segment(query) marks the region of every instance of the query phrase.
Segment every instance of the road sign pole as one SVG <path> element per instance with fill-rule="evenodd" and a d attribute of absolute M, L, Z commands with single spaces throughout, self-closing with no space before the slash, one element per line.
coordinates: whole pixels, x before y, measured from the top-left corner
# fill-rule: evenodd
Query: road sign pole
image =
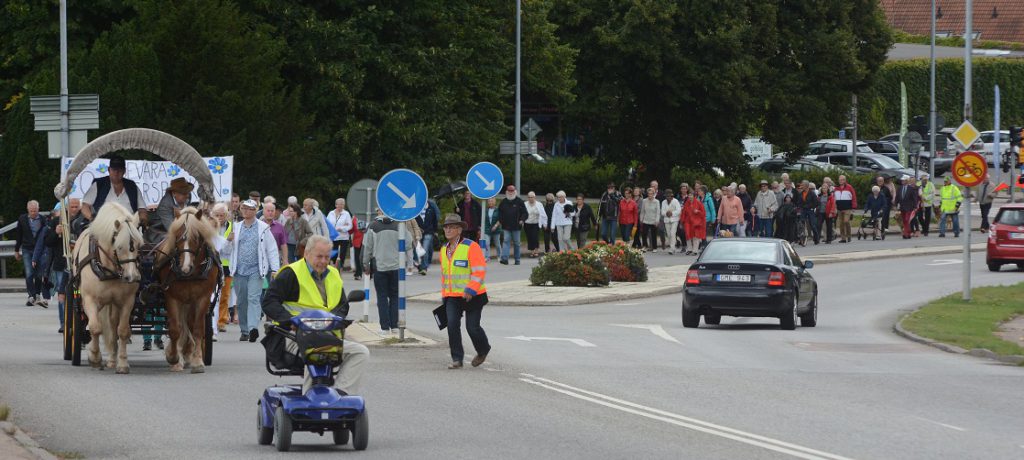
<path fill-rule="evenodd" d="M 516 67 L 515 71 L 516 75 L 515 96 L 516 100 L 515 107 L 515 127 L 514 131 L 515 141 L 515 179 L 516 191 L 520 190 L 521 154 L 521 71 L 521 0 L 516 0 Z"/>
<path fill-rule="evenodd" d="M 398 222 L 398 241 L 399 281 L 398 285 L 399 295 L 398 302 L 399 316 L 398 320 L 399 330 L 399 340 L 404 341 L 405 337 L 406 319 L 406 245 L 405 239 L 407 234 L 405 222 Z"/>
<path fill-rule="evenodd" d="M 855 171 L 857 166 L 857 159 L 858 123 L 858 111 L 857 107 L 858 103 L 856 94 L 852 94 L 852 141 L 851 145 L 852 165 Z"/>
<path fill-rule="evenodd" d="M 966 0 L 965 11 L 965 64 L 964 87 L 964 119 L 969 121 L 972 117 L 972 53 L 973 31 L 973 0 Z M 971 301 L 971 264 L 970 243 L 972 234 L 970 224 L 970 188 L 966 186 L 967 194 L 965 212 L 964 244 L 963 255 L 964 260 L 963 269 L 963 300 Z M 1000 137 L 997 130 L 995 143 L 999 145 Z"/>
<path fill-rule="evenodd" d="M 937 129 L 935 90 L 935 47 L 936 25 L 936 0 L 932 0 L 931 5 L 931 14 L 930 65 L 930 108 L 929 151 L 931 158 L 929 162 L 929 180 L 934 181 L 935 177 L 934 164 L 937 157 L 935 141 L 935 133 Z"/>
<path fill-rule="evenodd" d="M 481 215 L 479 243 L 486 259 L 489 259 L 488 238 L 490 231 L 485 227 L 486 223 L 486 215 L 487 211 L 486 204 L 486 200 L 482 199 L 480 201 L 482 210 Z"/>
<path fill-rule="evenodd" d="M 61 159 L 71 157 L 70 150 L 69 104 L 67 50 L 67 9 L 66 0 L 60 0 L 60 59 L 60 99 Z"/>
<path fill-rule="evenodd" d="M 364 268 L 364 273 L 359 275 L 363 278 L 363 289 L 365 297 L 363 303 L 363 321 L 364 323 L 369 321 L 370 296 L 370 276 L 365 274 L 365 266 Z M 372 220 L 372 214 L 374 211 L 372 208 L 372 194 L 375 188 L 371 187 L 366 187 L 366 220 L 364 220 L 368 228 Z"/>

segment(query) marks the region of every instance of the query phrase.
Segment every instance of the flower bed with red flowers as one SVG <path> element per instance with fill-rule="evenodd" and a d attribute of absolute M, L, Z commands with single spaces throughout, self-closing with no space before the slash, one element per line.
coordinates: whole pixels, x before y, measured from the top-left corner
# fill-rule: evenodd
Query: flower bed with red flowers
<path fill-rule="evenodd" d="M 532 285 L 578 286 L 607 286 L 610 281 L 647 281 L 647 267 L 641 252 L 622 244 L 609 245 L 603 242 L 592 243 L 581 249 L 547 254 L 542 258 L 538 266 L 533 269 L 530 279 Z"/>

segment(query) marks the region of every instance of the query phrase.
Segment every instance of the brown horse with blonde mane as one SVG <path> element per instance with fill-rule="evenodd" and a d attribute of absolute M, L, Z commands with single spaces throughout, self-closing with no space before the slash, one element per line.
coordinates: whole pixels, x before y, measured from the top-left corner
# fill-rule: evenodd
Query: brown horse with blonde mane
<path fill-rule="evenodd" d="M 164 351 L 171 371 L 178 372 L 189 366 L 192 373 L 204 373 L 203 352 L 208 333 L 205 321 L 211 305 L 213 293 L 218 292 L 222 278 L 220 258 L 214 246 L 216 235 L 216 226 L 195 207 L 184 208 L 171 225 L 166 238 L 159 246 L 154 262 L 154 270 L 160 282 L 164 294 L 170 343 Z"/>

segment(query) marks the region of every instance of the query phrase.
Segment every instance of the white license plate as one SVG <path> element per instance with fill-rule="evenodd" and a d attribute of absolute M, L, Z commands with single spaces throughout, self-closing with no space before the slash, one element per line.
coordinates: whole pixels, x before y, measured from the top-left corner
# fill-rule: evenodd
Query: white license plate
<path fill-rule="evenodd" d="M 750 282 L 751 278 L 751 275 L 746 275 L 724 274 L 718 274 L 717 277 L 717 281 L 726 282 Z"/>
<path fill-rule="evenodd" d="M 1009 234 L 1010 239 L 1024 239 L 1024 233 L 1020 233 L 1012 232 Z"/>

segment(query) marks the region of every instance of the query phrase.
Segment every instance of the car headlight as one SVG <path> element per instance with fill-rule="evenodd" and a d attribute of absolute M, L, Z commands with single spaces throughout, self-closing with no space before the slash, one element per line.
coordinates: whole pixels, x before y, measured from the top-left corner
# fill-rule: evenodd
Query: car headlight
<path fill-rule="evenodd" d="M 304 327 L 311 330 L 321 331 L 330 329 L 332 327 L 334 320 L 331 318 L 302 318 L 301 321 Z"/>

